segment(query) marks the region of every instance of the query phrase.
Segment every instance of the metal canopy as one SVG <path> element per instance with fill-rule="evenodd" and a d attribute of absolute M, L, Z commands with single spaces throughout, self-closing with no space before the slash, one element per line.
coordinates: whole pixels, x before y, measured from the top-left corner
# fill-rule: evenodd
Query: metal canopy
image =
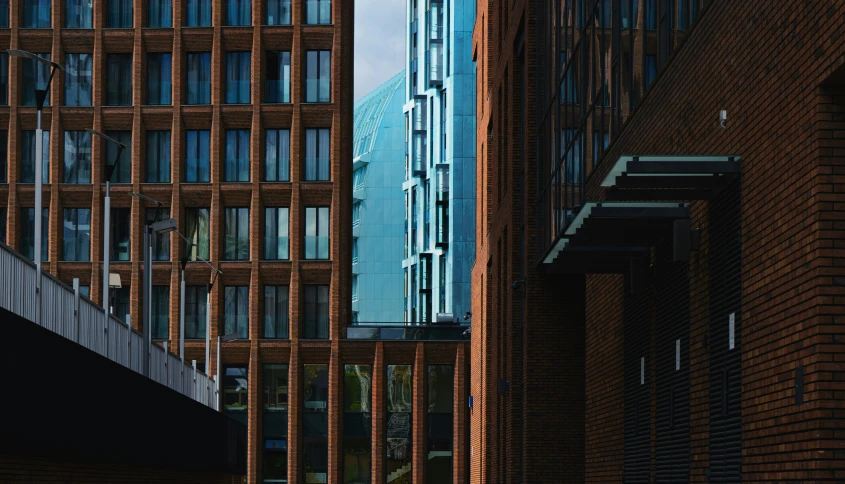
<path fill-rule="evenodd" d="M 704 200 L 713 198 L 727 183 L 740 173 L 740 165 L 741 157 L 737 155 L 699 156 L 673 155 L 622 155 L 616 162 L 601 184 L 606 190 L 607 199 L 616 201 L 685 200 Z"/>

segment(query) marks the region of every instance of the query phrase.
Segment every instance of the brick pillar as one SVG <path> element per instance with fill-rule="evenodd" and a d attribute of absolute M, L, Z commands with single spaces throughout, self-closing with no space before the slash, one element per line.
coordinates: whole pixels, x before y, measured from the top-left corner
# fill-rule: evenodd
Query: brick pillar
<path fill-rule="evenodd" d="M 301 439 L 301 432 L 300 423 L 302 419 L 302 397 L 301 393 L 302 373 L 302 366 L 300 363 L 299 346 L 293 343 L 291 350 L 289 371 L 288 392 L 289 404 L 288 455 L 288 481 L 291 483 L 299 482 L 302 474 L 301 469 L 300 445 Z"/>
<path fill-rule="evenodd" d="M 421 342 L 416 344 L 416 355 L 413 369 L 412 426 L 412 473 L 414 482 L 425 482 L 426 448 L 426 424 L 425 419 L 426 415 L 425 394 L 426 370 L 424 344 Z"/>
<path fill-rule="evenodd" d="M 376 342 L 372 379 L 372 482 L 377 483 L 384 482 L 385 478 L 385 421 L 385 377 L 384 346 L 383 342 Z"/>
<path fill-rule="evenodd" d="M 340 463 L 341 461 L 342 445 L 341 408 L 343 397 L 341 384 L 343 371 L 339 356 L 340 351 L 337 341 L 332 341 L 331 355 L 329 363 L 329 378 L 328 415 L 329 421 L 328 444 L 328 469 L 329 483 L 341 484 L 342 480 Z"/>
<path fill-rule="evenodd" d="M 466 434 L 467 430 L 466 395 L 467 390 L 466 379 L 466 346 L 462 344 L 457 346 L 457 352 L 455 361 L 454 384 L 454 397 L 453 410 L 454 414 L 453 427 L 453 482 L 457 483 L 464 482 L 466 459 Z"/>

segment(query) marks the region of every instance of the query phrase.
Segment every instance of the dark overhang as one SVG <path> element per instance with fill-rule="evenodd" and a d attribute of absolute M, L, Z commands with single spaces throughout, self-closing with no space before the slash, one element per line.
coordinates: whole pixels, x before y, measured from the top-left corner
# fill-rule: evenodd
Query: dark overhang
<path fill-rule="evenodd" d="M 710 199 L 740 173 L 740 155 L 622 155 L 616 162 L 601 184 L 606 190 L 606 198 L 613 201 L 702 200 Z"/>

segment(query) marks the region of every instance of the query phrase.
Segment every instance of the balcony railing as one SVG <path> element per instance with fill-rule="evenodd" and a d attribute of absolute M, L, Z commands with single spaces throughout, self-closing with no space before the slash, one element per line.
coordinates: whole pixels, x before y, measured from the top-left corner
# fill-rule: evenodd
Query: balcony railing
<path fill-rule="evenodd" d="M 366 340 L 394 340 L 417 341 L 468 341 L 470 336 L 468 331 L 469 327 L 464 325 L 428 325 L 422 326 L 399 322 L 400 323 L 355 323 L 347 328 L 347 339 Z"/>

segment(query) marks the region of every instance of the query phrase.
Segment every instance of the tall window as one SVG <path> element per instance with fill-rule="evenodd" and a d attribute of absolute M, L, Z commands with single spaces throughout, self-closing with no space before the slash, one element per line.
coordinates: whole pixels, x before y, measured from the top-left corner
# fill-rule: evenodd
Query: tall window
<path fill-rule="evenodd" d="M 185 181 L 193 183 L 208 183 L 210 180 L 210 130 L 188 130 L 186 133 L 186 166 Z"/>
<path fill-rule="evenodd" d="M 23 19 L 22 28 L 51 28 L 51 0 L 27 0 L 20 3 L 23 10 Z"/>
<path fill-rule="evenodd" d="M 265 134 L 265 180 L 269 182 L 286 182 L 290 181 L 290 130 L 286 129 L 268 129 Z"/>
<path fill-rule="evenodd" d="M 307 181 L 328 181 L 330 178 L 330 130 L 322 128 L 320 129 L 306 129 L 305 179 Z"/>
<path fill-rule="evenodd" d="M 8 105 L 9 103 L 8 97 L 9 97 L 9 53 L 0 53 L 0 105 Z M 4 0 L 0 0 L 1 3 Z"/>
<path fill-rule="evenodd" d="M 124 284 L 122 288 L 118 288 L 112 289 L 112 296 L 114 301 L 112 307 L 112 313 L 119 319 L 126 324 L 130 324 L 131 321 L 130 316 L 130 287 Z"/>
<path fill-rule="evenodd" d="M 251 0 L 226 0 L 226 25 L 231 26 L 247 26 L 251 25 Z"/>
<path fill-rule="evenodd" d="M 7 226 L 7 210 L 4 206 L 4 208 L 0 209 L 0 242 L 6 244 L 7 242 L 6 236 Z"/>
<path fill-rule="evenodd" d="M 225 208 L 225 233 L 224 256 L 226 260 L 249 260 L 249 208 Z"/>
<path fill-rule="evenodd" d="M 690 0 L 678 0 L 678 30 L 683 31 L 689 29 L 689 6 Z"/>
<path fill-rule="evenodd" d="M 329 313 L 329 285 L 304 285 L 304 312 L 303 316 L 304 330 L 304 338 L 309 339 L 329 339 L 328 325 Z"/>
<path fill-rule="evenodd" d="M 211 57 L 209 52 L 187 53 L 186 58 L 187 73 L 186 98 L 186 104 L 210 104 L 210 83 L 211 67 L 210 65 Z"/>
<path fill-rule="evenodd" d="M 428 410 L 427 422 L 428 432 L 427 439 L 426 480 L 430 483 L 444 483 L 452 481 L 453 429 L 454 395 L 454 367 L 450 365 L 428 365 L 428 386 L 427 390 Z"/>
<path fill-rule="evenodd" d="M 65 131 L 64 148 L 64 159 L 63 182 L 74 184 L 87 184 L 91 183 L 91 135 L 86 131 Z"/>
<path fill-rule="evenodd" d="M 152 261 L 168 261 L 170 258 L 170 233 L 164 233 L 162 234 L 153 234 L 151 243 L 153 254 Z M 145 221 L 152 220 L 156 221 L 170 219 L 170 214 L 169 209 L 147 208 L 145 211 Z"/>
<path fill-rule="evenodd" d="M 34 130 L 25 130 L 21 132 L 22 138 L 21 167 L 21 183 L 35 183 L 35 177 L 36 133 Z M 49 183 L 49 144 L 50 135 L 49 131 L 43 131 L 42 146 L 42 183 L 46 184 Z"/>
<path fill-rule="evenodd" d="M 112 208 L 110 220 L 111 233 L 110 242 L 110 259 L 114 261 L 129 261 L 130 252 L 131 212 L 131 208 Z"/>
<path fill-rule="evenodd" d="M 226 130 L 225 182 L 249 182 L 250 152 L 250 130 L 246 129 Z"/>
<path fill-rule="evenodd" d="M 0 131 L 0 183 L 8 183 L 8 131 Z"/>
<path fill-rule="evenodd" d="M 191 27 L 206 27 L 211 26 L 211 0 L 186 0 L 186 26 Z"/>
<path fill-rule="evenodd" d="M 249 291 L 249 286 L 226 286 L 224 289 L 224 335 L 233 334 L 237 334 L 240 339 L 248 339 Z"/>
<path fill-rule="evenodd" d="M 21 229 L 20 250 L 23 255 L 30 260 L 34 260 L 35 216 L 35 208 L 21 208 Z M 42 214 L 41 261 L 48 261 L 49 209 L 46 207 L 42 209 Z"/>
<path fill-rule="evenodd" d="M 169 286 L 153 286 L 151 295 L 152 311 L 152 319 L 151 323 L 152 339 L 165 340 L 169 338 L 169 312 L 170 290 Z"/>
<path fill-rule="evenodd" d="M 64 209 L 62 243 L 62 261 L 80 261 L 84 262 L 90 260 L 90 232 L 91 210 L 83 208 L 74 208 L 70 209 Z"/>
<path fill-rule="evenodd" d="M 305 259 L 312 260 L 316 259 L 327 260 L 329 257 L 329 207 L 306 207 L 305 212 Z"/>
<path fill-rule="evenodd" d="M 645 4 L 644 17 L 646 29 L 652 30 L 656 29 L 656 17 L 657 13 L 656 8 L 656 0 L 644 0 Z"/>
<path fill-rule="evenodd" d="M 92 28 L 92 10 L 93 2 L 86 0 L 65 0 L 65 27 L 72 29 L 88 29 Z"/>
<path fill-rule="evenodd" d="M 291 25 L 291 0 L 267 0 L 266 9 L 266 25 Z"/>
<path fill-rule="evenodd" d="M 226 52 L 226 103 L 233 104 L 250 104 L 251 64 L 250 52 Z"/>
<path fill-rule="evenodd" d="M 117 163 L 111 177 L 111 183 L 131 183 L 131 131 L 108 131 L 106 135 L 128 147 L 120 152 L 120 157 L 116 158 L 120 148 L 113 143 L 104 141 L 105 144 L 106 158 L 105 162 L 109 164 Z"/>
<path fill-rule="evenodd" d="M 344 365 L 343 391 L 344 395 L 343 434 L 343 470 L 344 474 L 342 482 L 347 483 L 372 483 L 371 471 L 372 465 L 371 445 L 372 425 L 372 406 L 371 402 L 372 382 L 372 367 L 368 365 Z"/>
<path fill-rule="evenodd" d="M 331 68 L 331 52 L 327 50 L 306 51 L 306 97 L 305 101 L 309 103 L 326 103 L 331 102 L 330 84 Z"/>
<path fill-rule="evenodd" d="M 147 19 L 148 27 L 167 28 L 172 27 L 172 9 L 171 0 L 148 0 L 147 7 Z"/>
<path fill-rule="evenodd" d="M 644 78 L 644 90 L 648 89 L 654 80 L 656 76 L 656 56 L 652 55 L 647 55 L 643 58 L 645 59 L 644 72 L 643 74 Z"/>
<path fill-rule="evenodd" d="M 22 59 L 22 87 L 21 94 L 23 106 L 36 106 L 35 89 L 45 89 L 49 80 L 51 67 L 31 59 Z M 49 53 L 37 53 L 35 54 L 49 61 L 51 57 Z M 44 106 L 50 105 L 50 94 L 48 89 Z"/>
<path fill-rule="evenodd" d="M 70 106 L 92 106 L 91 94 L 92 78 L 92 68 L 93 58 L 91 54 L 83 53 L 69 53 L 65 55 L 65 105 Z"/>
<path fill-rule="evenodd" d="M 264 286 L 264 338 L 271 339 L 285 339 L 289 338 L 289 286 Z"/>
<path fill-rule="evenodd" d="M 0 28 L 10 28 L 10 9 L 9 0 L 0 0 Z"/>
<path fill-rule="evenodd" d="M 132 84 L 131 80 L 132 68 L 132 54 L 109 54 L 107 57 L 107 80 L 106 84 L 107 92 L 107 97 L 106 104 L 113 106 L 124 106 L 131 105 L 132 101 Z"/>
<path fill-rule="evenodd" d="M 447 284 L 446 267 L 447 260 L 445 253 L 439 257 L 439 313 L 446 313 L 446 282 Z"/>
<path fill-rule="evenodd" d="M 106 26 L 108 28 L 133 28 L 133 0 L 108 0 Z"/>
<path fill-rule="evenodd" d="M 306 24 L 331 24 L 331 0 L 305 0 L 306 8 Z"/>
<path fill-rule="evenodd" d="M 304 399 L 303 420 L 303 459 L 304 477 L 303 482 L 329 482 L 327 478 L 328 474 L 328 365 L 304 365 L 304 376 L 303 395 Z"/>
<path fill-rule="evenodd" d="M 245 366 L 226 366 L 224 372 L 223 386 L 224 390 L 223 402 L 224 408 L 224 414 L 246 425 L 247 421 L 248 397 L 248 368 Z"/>
<path fill-rule="evenodd" d="M 161 131 L 147 131 L 146 156 L 146 183 L 170 183 L 170 163 L 171 131 L 159 130 Z"/>
<path fill-rule="evenodd" d="M 204 285 L 196 286 L 185 286 L 185 339 L 203 339 L 206 337 L 207 315 L 207 303 L 208 287 Z"/>
<path fill-rule="evenodd" d="M 412 365 L 387 365 L 387 426 L 386 433 L 387 475 L 406 476 L 403 480 L 407 482 L 412 482 L 412 452 Z"/>
<path fill-rule="evenodd" d="M 291 60 L 290 59 L 290 52 L 284 51 L 266 51 L 266 64 L 265 103 L 290 103 Z"/>
<path fill-rule="evenodd" d="M 289 257 L 289 208 L 269 207 L 265 209 L 265 229 L 264 252 L 264 259 L 269 260 L 287 260 Z"/>
<path fill-rule="evenodd" d="M 263 368 L 262 391 L 264 407 L 263 422 L 264 452 L 263 477 L 265 483 L 280 482 L 288 482 L 287 449 L 288 403 L 288 366 L 280 364 L 265 364 Z"/>
<path fill-rule="evenodd" d="M 197 261 L 198 259 L 209 260 L 209 208 L 186 208 L 186 238 L 190 241 L 190 245 L 186 242 L 187 247 L 185 251 L 190 261 Z"/>
<path fill-rule="evenodd" d="M 146 75 L 147 93 L 146 104 L 151 105 L 169 105 L 171 101 L 172 54 L 168 53 L 147 53 L 147 70 Z"/>

